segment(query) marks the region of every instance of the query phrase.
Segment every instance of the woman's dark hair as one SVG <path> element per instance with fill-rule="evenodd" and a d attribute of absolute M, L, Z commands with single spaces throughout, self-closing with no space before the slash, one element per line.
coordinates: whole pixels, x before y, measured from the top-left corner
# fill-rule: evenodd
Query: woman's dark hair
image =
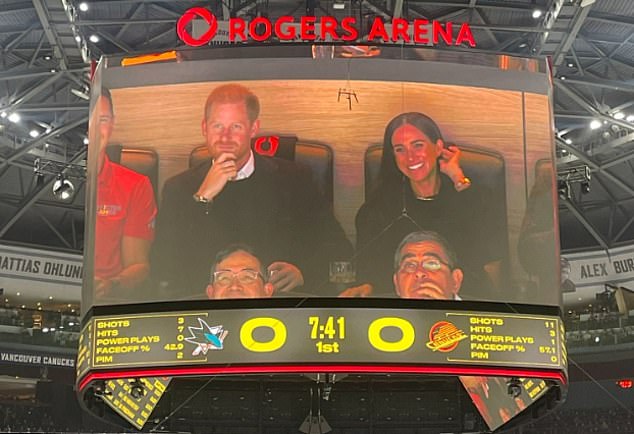
<path fill-rule="evenodd" d="M 400 127 L 406 124 L 412 125 L 423 133 L 434 143 L 439 139 L 443 140 L 441 132 L 437 125 L 430 117 L 418 112 L 400 113 L 388 123 L 385 130 L 383 145 L 383 152 L 380 166 L 379 177 L 379 186 L 391 186 L 395 184 L 400 184 L 403 177 L 396 164 L 391 139 L 395 131 Z"/>

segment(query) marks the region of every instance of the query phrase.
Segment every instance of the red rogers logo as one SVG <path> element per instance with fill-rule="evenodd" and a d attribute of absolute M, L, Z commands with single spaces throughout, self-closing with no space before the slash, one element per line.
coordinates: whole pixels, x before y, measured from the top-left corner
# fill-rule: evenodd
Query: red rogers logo
<path fill-rule="evenodd" d="M 282 41 L 291 41 L 299 37 L 304 41 L 327 40 L 352 42 L 357 40 L 360 34 L 355 17 L 344 17 L 339 21 L 333 16 L 302 16 L 297 20 L 291 16 L 283 16 L 274 21 L 264 17 L 255 17 L 249 23 L 240 17 L 229 18 L 228 23 L 228 38 L 230 42 L 243 42 L 249 39 L 259 42 L 265 41 L 273 36 Z M 472 47 L 476 45 L 469 23 L 440 22 L 435 20 L 415 19 L 412 23 L 400 17 L 392 19 L 390 28 L 380 17 L 376 17 L 370 27 L 367 37 L 367 42 L 399 42 L 436 45 L 442 41 L 447 45 L 461 45 L 464 41 Z M 202 7 L 195 7 L 186 11 L 177 21 L 177 34 L 184 43 L 190 46 L 203 46 L 214 38 L 218 29 L 218 20 L 209 10 Z M 187 27 L 196 18 L 206 21 L 209 26 L 208 30 L 197 38 L 191 35 Z M 293 25 L 300 25 L 298 29 Z"/>
<path fill-rule="evenodd" d="M 186 11 L 179 19 L 177 23 L 177 33 L 180 39 L 188 45 L 193 46 L 202 46 L 209 42 L 216 35 L 218 24 L 216 17 L 209 10 L 202 7 L 195 7 Z M 209 29 L 197 39 L 192 36 L 186 29 L 186 27 L 194 18 L 200 18 L 207 22 Z"/>

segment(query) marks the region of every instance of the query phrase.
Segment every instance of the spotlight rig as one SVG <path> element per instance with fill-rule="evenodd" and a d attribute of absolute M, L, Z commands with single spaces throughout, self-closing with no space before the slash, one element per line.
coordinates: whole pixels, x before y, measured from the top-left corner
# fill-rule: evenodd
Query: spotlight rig
<path fill-rule="evenodd" d="M 63 202 L 68 202 L 72 200 L 75 192 L 75 187 L 70 179 L 85 180 L 86 176 L 86 167 L 82 165 L 38 158 L 34 162 L 34 170 L 37 185 L 43 185 L 45 175 L 54 175 L 56 178 L 52 185 L 52 193 L 54 198 Z"/>
<path fill-rule="evenodd" d="M 557 173 L 557 182 L 558 192 L 561 199 L 571 199 L 571 185 L 575 183 L 581 184 L 581 191 L 585 194 L 590 192 L 590 185 L 591 175 L 589 167 L 586 165 L 569 167 Z"/>

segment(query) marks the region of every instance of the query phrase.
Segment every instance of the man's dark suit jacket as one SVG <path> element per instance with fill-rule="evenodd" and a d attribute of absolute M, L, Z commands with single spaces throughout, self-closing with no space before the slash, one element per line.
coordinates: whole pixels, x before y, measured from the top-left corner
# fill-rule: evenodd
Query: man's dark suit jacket
<path fill-rule="evenodd" d="M 255 171 L 249 178 L 229 183 L 211 203 L 206 204 L 195 202 L 192 196 L 198 189 L 210 167 L 208 162 L 188 170 L 166 181 L 157 220 L 156 237 L 152 250 L 151 263 L 154 284 L 166 291 L 162 296 L 177 299 L 204 297 L 204 290 L 210 279 L 211 267 L 218 252 L 235 243 L 244 243 L 254 248 L 265 267 L 275 261 L 288 262 L 297 266 L 303 272 L 305 283 L 302 291 L 325 295 L 334 295 L 327 292 L 329 261 L 348 260 L 352 254 L 352 247 L 332 211 L 331 205 L 326 203 L 313 183 L 310 172 L 289 161 L 255 155 Z"/>

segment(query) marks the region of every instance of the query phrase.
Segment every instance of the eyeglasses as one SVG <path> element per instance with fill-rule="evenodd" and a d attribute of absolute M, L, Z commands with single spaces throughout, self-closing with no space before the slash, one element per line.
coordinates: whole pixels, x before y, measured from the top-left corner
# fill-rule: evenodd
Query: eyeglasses
<path fill-rule="evenodd" d="M 222 287 L 227 287 L 231 285 L 236 277 L 240 284 L 247 285 L 251 284 L 255 282 L 260 278 L 263 278 L 260 272 L 253 270 L 249 269 L 245 269 L 237 272 L 233 272 L 228 270 L 217 271 L 213 273 L 213 283 L 218 285 Z"/>
<path fill-rule="evenodd" d="M 446 265 L 447 267 L 451 268 L 448 263 L 444 262 L 439 259 L 435 258 L 431 258 L 421 261 L 420 263 L 415 261 L 407 261 L 402 263 L 400 267 L 400 271 L 410 274 L 416 273 L 420 265 L 425 271 L 435 272 L 441 269 L 442 265 Z"/>

